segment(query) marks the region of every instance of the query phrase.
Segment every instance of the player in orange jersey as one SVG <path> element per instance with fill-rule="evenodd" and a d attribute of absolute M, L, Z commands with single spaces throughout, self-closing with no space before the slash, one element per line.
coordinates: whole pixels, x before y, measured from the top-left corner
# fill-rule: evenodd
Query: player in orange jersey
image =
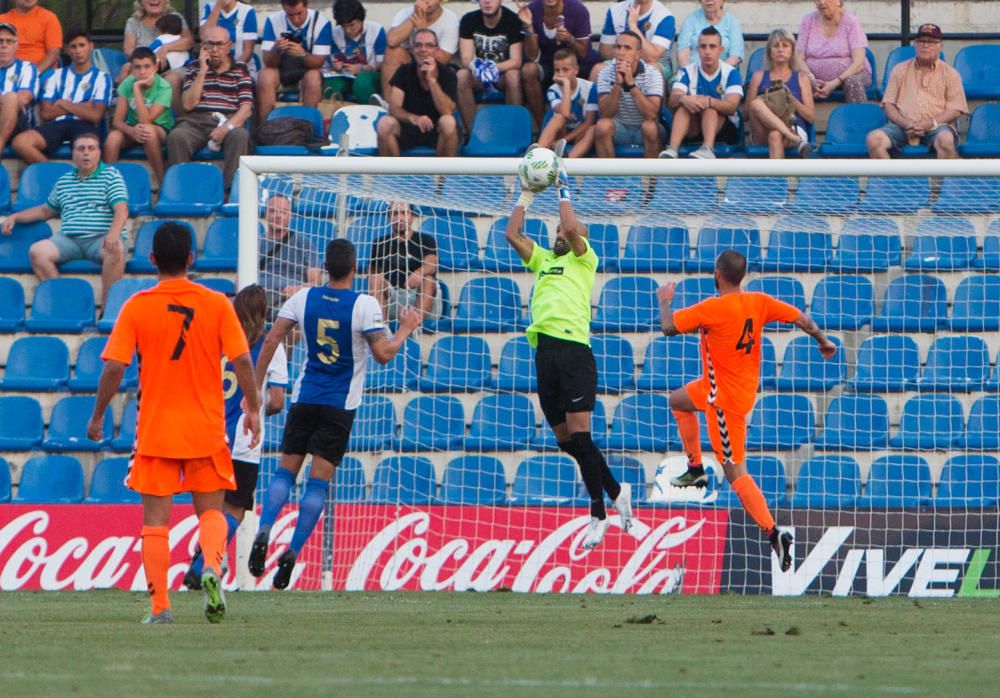
<path fill-rule="evenodd" d="M 102 437 L 103 415 L 135 353 L 139 355 L 139 404 L 136 440 L 126 483 L 143 497 L 142 559 L 153 606 L 145 624 L 173 623 L 167 590 L 170 559 L 168 536 L 172 494 L 190 490 L 199 523 L 199 543 L 207 561 L 201 579 L 205 595 L 205 615 L 210 622 L 221 622 L 226 609 L 219 573 L 225 546 L 227 525 L 221 510 L 225 490 L 235 489 L 234 470 L 227 441 L 222 387 L 222 356 L 228 357 L 248 403 L 243 426 L 254 445 L 260 439 L 260 402 L 247 340 L 229 299 L 187 279 L 187 270 L 193 259 L 189 232 L 177 223 L 164 223 L 155 231 L 151 260 L 158 270 L 158 285 L 133 296 L 124 304 L 101 357 L 106 361 L 99 383 L 94 411 L 88 426 L 88 436 L 96 441 Z"/>
<path fill-rule="evenodd" d="M 668 283 L 657 290 L 662 332 L 668 337 L 700 330 L 704 376 L 670 393 L 669 404 L 678 423 L 682 442 L 688 457 L 688 471 L 670 482 L 679 487 L 705 487 L 709 481 L 702 464 L 697 412 L 706 412 L 713 450 L 728 480 L 748 513 L 767 535 L 784 572 L 790 568 L 792 560 L 792 535 L 779 530 L 760 490 L 745 467 L 746 416 L 754 406 L 759 379 L 761 333 L 766 323 L 777 321 L 792 323 L 817 340 L 823 358 L 832 358 L 837 346 L 826 337 L 813 320 L 793 306 L 761 293 L 742 292 L 740 286 L 747 269 L 746 257 L 734 250 L 726 250 L 716 260 L 715 281 L 719 294 L 687 308 L 671 312 L 670 307 L 676 284 Z"/>

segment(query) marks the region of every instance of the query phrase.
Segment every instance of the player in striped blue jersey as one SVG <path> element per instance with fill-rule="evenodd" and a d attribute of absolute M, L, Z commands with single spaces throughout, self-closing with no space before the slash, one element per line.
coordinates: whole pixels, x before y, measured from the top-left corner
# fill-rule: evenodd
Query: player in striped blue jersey
<path fill-rule="evenodd" d="M 252 6 L 239 0 L 203 0 L 200 23 L 201 27 L 219 26 L 227 30 L 233 43 L 232 53 L 234 60 L 246 64 L 254 81 L 261 67 L 260 58 L 253 52 L 258 36 L 258 23 L 256 11 Z"/>
<path fill-rule="evenodd" d="M 8 23 L 0 23 L 0 152 L 4 149 L 9 139 L 30 127 L 30 107 L 38 92 L 38 73 L 33 63 L 17 58 L 18 40 L 16 27 Z"/>
<path fill-rule="evenodd" d="M 307 453 L 312 455 L 310 476 L 299 504 L 299 514 L 289 547 L 281 554 L 273 581 L 274 588 L 283 589 L 288 586 L 297 557 L 323 511 L 331 479 L 346 450 L 356 409 L 361 403 L 369 351 L 377 363 L 385 364 L 395 356 L 421 320 L 421 311 L 407 307 L 399 312 L 399 328 L 391 339 L 386 336 L 381 309 L 375 298 L 352 290 L 357 264 L 354 244 L 345 239 L 336 239 L 327 244 L 325 264 L 330 279 L 327 285 L 301 289 L 283 305 L 256 362 L 257 386 L 263 385 L 266 369 L 274 353 L 293 329 L 299 326 L 306 342 L 307 360 L 295 386 L 281 444 L 281 462 L 270 483 L 264 498 L 259 527 L 248 562 L 249 571 L 257 578 L 263 575 L 271 528 L 286 502 Z"/>

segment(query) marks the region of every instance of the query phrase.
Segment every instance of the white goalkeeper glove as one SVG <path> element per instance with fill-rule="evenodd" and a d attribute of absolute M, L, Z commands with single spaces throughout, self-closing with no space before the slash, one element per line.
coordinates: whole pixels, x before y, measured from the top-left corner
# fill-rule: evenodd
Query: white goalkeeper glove
<path fill-rule="evenodd" d="M 517 207 L 522 207 L 526 211 L 533 201 L 535 197 L 535 193 L 522 187 L 519 197 L 514 205 Z"/>

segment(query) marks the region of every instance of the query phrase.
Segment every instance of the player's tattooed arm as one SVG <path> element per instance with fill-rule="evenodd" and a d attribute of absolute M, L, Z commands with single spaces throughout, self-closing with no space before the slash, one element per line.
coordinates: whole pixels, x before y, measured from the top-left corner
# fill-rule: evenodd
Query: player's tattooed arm
<path fill-rule="evenodd" d="M 816 339 L 821 353 L 824 358 L 830 358 L 836 353 L 837 345 L 829 340 L 813 319 L 805 313 L 801 313 L 793 323 L 800 329 L 808 335 Z"/>
<path fill-rule="evenodd" d="M 423 313 L 415 307 L 406 307 L 399 312 L 399 327 L 390 340 L 384 329 L 380 329 L 365 333 L 365 337 L 368 343 L 373 357 L 377 363 L 384 365 L 393 359 L 402 347 L 409 336 L 422 323 Z"/>
<path fill-rule="evenodd" d="M 666 336 L 675 336 L 681 334 L 674 324 L 673 316 L 673 312 L 670 307 L 677 285 L 673 282 L 669 282 L 657 289 L 657 296 L 660 312 L 660 325 L 662 333 Z"/>

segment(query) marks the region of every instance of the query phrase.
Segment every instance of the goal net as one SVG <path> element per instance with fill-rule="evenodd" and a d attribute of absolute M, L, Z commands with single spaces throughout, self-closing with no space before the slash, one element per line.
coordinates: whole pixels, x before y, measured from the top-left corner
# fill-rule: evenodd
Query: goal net
<path fill-rule="evenodd" d="M 280 303 L 283 289 L 304 284 L 332 238 L 352 239 L 360 262 L 354 290 L 367 292 L 374 241 L 406 229 L 390 211 L 404 204 L 414 212 L 408 226 L 435 241 L 440 316 L 433 313 L 386 367 L 369 362 L 361 407 L 323 519 L 299 559 L 292 588 L 674 593 L 997 595 L 1000 416 L 1000 166 L 994 161 L 569 161 L 574 207 L 600 260 L 593 296 L 592 343 L 599 375 L 592 434 L 618 480 L 631 483 L 638 527 L 627 535 L 610 505 L 608 535 L 596 550 L 581 548 L 590 514 L 576 463 L 559 449 L 543 418 L 535 391 L 533 352 L 524 338 L 534 280 L 504 238 L 505 223 L 519 192 L 514 159 L 247 158 L 241 163 L 239 285 L 264 280 Z M 668 394 L 702 375 L 698 336 L 664 337 L 660 332 L 655 290 L 666 281 L 678 282 L 673 308 L 686 307 L 716 293 L 712 268 L 725 249 L 741 250 L 750 266 L 743 290 L 766 292 L 809 313 L 839 347 L 834 359 L 823 360 L 813 339 L 789 325 L 769 325 L 748 338 L 761 348 L 760 387 L 748 424 L 746 467 L 759 485 L 778 524 L 795 534 L 793 569 L 782 573 L 769 545 L 716 464 L 701 415 L 703 450 L 711 481 L 705 489 L 678 489 L 668 482 L 687 467 Z M 539 194 L 527 213 L 526 234 L 548 249 L 559 221 L 556 192 Z M 241 579 L 245 587 L 265 589 L 297 519 L 294 498 L 274 528 L 265 577 Z M 276 467 L 285 412 L 268 420 L 258 502 Z M 304 347 L 289 350 L 293 381 L 302 369 Z M 284 209 L 291 234 L 279 240 L 268 228 L 281 228 Z M 277 279 L 264 255 L 282 259 Z"/>

